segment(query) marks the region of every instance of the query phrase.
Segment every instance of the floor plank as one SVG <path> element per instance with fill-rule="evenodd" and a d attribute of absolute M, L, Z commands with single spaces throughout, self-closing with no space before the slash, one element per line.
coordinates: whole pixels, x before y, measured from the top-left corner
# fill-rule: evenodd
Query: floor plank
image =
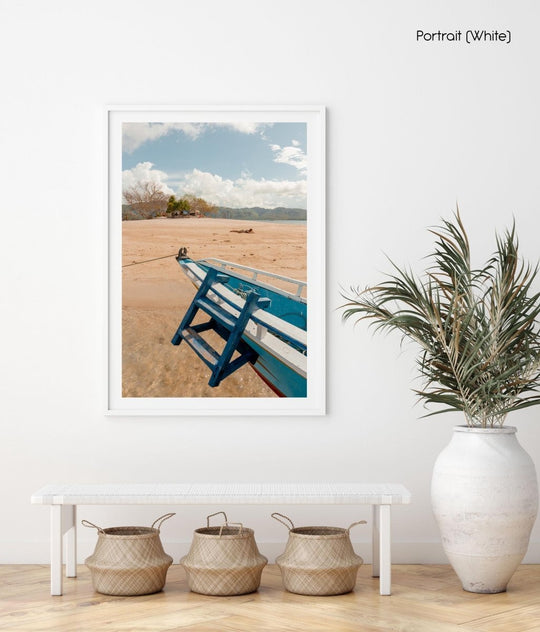
<path fill-rule="evenodd" d="M 371 566 L 360 567 L 355 591 L 346 595 L 327 597 L 312 597 L 292 594 L 283 590 L 279 569 L 272 565 L 265 567 L 259 591 L 250 595 L 223 597 L 198 595 L 189 591 L 183 568 L 177 565 L 170 567 L 164 592 L 138 597 L 117 597 L 94 593 L 89 572 L 85 566 L 79 566 L 77 579 L 64 579 L 64 596 L 51 597 L 49 593 L 49 568 L 45 565 L 0 565 L 0 632 L 92 632 L 96 630 L 107 632 L 327 632 L 512 632 L 540 632 L 540 565 L 523 565 L 517 570 L 505 594 L 483 595 L 464 592 L 451 567 L 443 565 L 394 565 L 392 576 L 392 597 L 379 596 L 378 580 L 371 577 Z"/>

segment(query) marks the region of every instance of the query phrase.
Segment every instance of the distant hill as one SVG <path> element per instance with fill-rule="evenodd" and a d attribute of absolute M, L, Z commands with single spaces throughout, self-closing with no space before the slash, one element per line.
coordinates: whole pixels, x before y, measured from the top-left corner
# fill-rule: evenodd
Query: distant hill
<path fill-rule="evenodd" d="M 278 207 L 270 209 L 258 207 L 240 208 L 219 207 L 217 212 L 214 217 L 234 219 L 251 220 L 277 221 L 282 220 L 307 220 L 307 213 L 306 209 Z"/>
<path fill-rule="evenodd" d="M 294 220 L 299 221 L 307 219 L 307 213 L 306 209 L 278 207 L 270 209 L 259 207 L 240 208 L 218 207 L 217 212 L 209 217 L 225 218 L 229 219 L 275 221 Z M 164 215 L 164 211 L 159 211 L 153 210 L 149 211 L 133 208 L 132 206 L 124 204 L 122 207 L 122 220 L 135 220 L 150 219 Z"/>
<path fill-rule="evenodd" d="M 137 220 L 152 219 L 156 217 L 161 216 L 165 214 L 164 210 L 159 211 L 153 210 L 146 210 L 138 209 L 126 204 L 122 204 L 122 220 Z"/>

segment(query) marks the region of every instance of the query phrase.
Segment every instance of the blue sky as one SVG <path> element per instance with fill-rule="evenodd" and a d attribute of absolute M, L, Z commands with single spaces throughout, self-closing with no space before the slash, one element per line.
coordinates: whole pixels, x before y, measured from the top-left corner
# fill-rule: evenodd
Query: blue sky
<path fill-rule="evenodd" d="M 123 123 L 123 186 L 127 187 L 146 181 L 158 182 L 165 193 L 177 195 L 193 194 L 219 206 L 240 207 L 260 206 L 270 208 L 278 206 L 306 208 L 307 186 L 306 123 L 261 123 L 238 121 L 231 123 Z"/>

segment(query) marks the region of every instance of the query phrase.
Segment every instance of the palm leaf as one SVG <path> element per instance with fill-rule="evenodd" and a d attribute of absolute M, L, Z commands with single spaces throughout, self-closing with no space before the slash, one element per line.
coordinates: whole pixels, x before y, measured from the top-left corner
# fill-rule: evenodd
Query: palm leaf
<path fill-rule="evenodd" d="M 490 426 L 502 424 L 507 414 L 540 403 L 540 395 L 529 395 L 540 389 L 540 334 L 538 323 L 540 312 L 540 293 L 532 291 L 539 269 L 520 260 L 515 225 L 496 239 L 496 249 L 483 268 L 472 269 L 469 240 L 458 211 L 452 221 L 444 220 L 441 226 L 429 231 L 437 238 L 425 276 L 420 278 L 407 268 L 401 268 L 390 260 L 392 271 L 381 284 L 361 290 L 352 288 L 344 297 L 347 301 L 343 308 L 343 319 L 367 320 L 378 330 L 396 330 L 419 345 L 418 367 L 425 387 L 414 392 L 427 405 L 445 406 L 425 415 L 429 416 L 450 410 L 461 410 L 471 425 Z"/>

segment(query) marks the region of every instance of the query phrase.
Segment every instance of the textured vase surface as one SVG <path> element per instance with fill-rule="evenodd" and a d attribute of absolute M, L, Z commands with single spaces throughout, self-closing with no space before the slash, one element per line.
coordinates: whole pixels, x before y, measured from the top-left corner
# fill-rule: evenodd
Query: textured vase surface
<path fill-rule="evenodd" d="M 487 428 L 456 426 L 450 442 L 438 457 L 434 467 L 431 492 L 433 510 L 440 529 L 444 550 L 465 590 L 478 593 L 495 593 L 505 591 L 508 583 L 526 553 L 532 528 L 536 518 L 538 506 L 538 491 L 535 467 L 531 458 L 518 442 L 515 427 Z"/>

